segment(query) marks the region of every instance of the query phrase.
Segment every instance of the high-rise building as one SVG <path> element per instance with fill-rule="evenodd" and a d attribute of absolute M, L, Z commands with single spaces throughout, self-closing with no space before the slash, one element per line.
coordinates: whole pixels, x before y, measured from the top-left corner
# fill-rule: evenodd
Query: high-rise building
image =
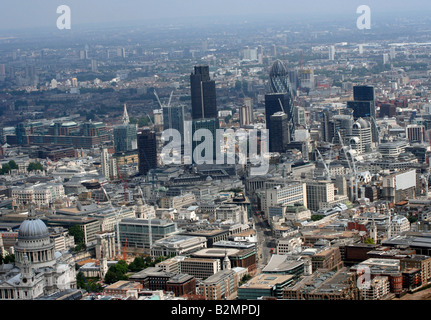
<path fill-rule="evenodd" d="M 253 123 L 253 101 L 252 99 L 247 97 L 248 98 L 244 98 L 244 103 L 239 109 L 240 127 L 244 127 Z"/>
<path fill-rule="evenodd" d="M 118 174 L 117 165 L 116 159 L 112 157 L 111 156 L 106 148 L 102 148 L 101 151 L 101 171 L 102 175 L 106 177 L 108 179 L 113 179 L 117 178 Z"/>
<path fill-rule="evenodd" d="M 290 82 L 289 73 L 287 69 L 281 60 L 276 60 L 273 64 L 270 71 L 269 76 L 270 80 L 271 92 L 278 93 L 291 93 L 291 86 Z"/>
<path fill-rule="evenodd" d="M 335 46 L 331 45 L 333 46 L 329 46 L 328 50 L 329 60 L 333 61 L 334 59 L 335 61 Z"/>
<path fill-rule="evenodd" d="M 299 77 L 300 85 L 301 89 L 308 90 L 306 91 L 314 90 L 315 86 L 314 72 L 313 69 L 301 69 L 299 73 Z"/>
<path fill-rule="evenodd" d="M 286 151 L 286 146 L 290 141 L 290 136 L 288 119 L 287 115 L 283 112 L 277 112 L 270 116 L 270 125 L 271 129 L 269 131 L 269 152 L 277 152 L 282 153 Z"/>
<path fill-rule="evenodd" d="M 364 119 L 360 118 L 353 124 L 350 140 L 349 138 L 349 143 L 352 149 L 356 150 L 358 154 L 360 154 L 371 151 L 372 137 L 372 133 L 371 126 L 370 122 Z"/>
<path fill-rule="evenodd" d="M 170 129 L 174 129 L 178 131 L 183 135 L 184 133 L 184 105 L 179 105 L 177 106 L 164 106 L 163 109 L 163 129 L 165 130 Z"/>
<path fill-rule="evenodd" d="M 114 136 L 114 145 L 116 153 L 125 152 L 135 150 L 137 149 L 137 124 L 130 124 L 126 106 L 124 103 L 124 110 L 122 118 L 122 124 L 114 126 L 113 130 Z"/>
<path fill-rule="evenodd" d="M 390 49 L 390 51 L 389 56 L 391 60 L 394 60 L 396 57 L 396 50 L 395 46 L 391 46 Z"/>
<path fill-rule="evenodd" d="M 290 81 L 289 74 L 287 69 L 281 60 L 276 60 L 273 64 L 269 74 L 271 91 L 273 93 L 278 93 L 285 94 L 282 100 L 283 107 L 279 111 L 284 112 L 287 116 L 288 125 L 289 129 L 289 136 L 293 137 L 295 128 L 294 123 L 294 115 L 293 92 Z M 271 115 L 267 115 L 266 119 L 268 124 Z M 265 110 L 267 110 L 266 105 L 265 101 Z M 266 102 L 266 95 L 265 100 Z"/>
<path fill-rule="evenodd" d="M 373 86 L 365 85 L 359 86 L 353 86 L 353 95 L 354 101 L 347 101 L 347 107 L 353 109 L 353 116 L 355 120 L 362 118 L 368 118 L 371 124 L 372 136 L 373 142 L 378 142 L 378 132 L 376 126 L 376 115 L 375 92 Z"/>
<path fill-rule="evenodd" d="M 194 66 L 194 73 L 190 74 L 191 92 L 192 116 L 192 120 L 198 119 L 217 118 L 216 90 L 215 85 L 215 81 L 210 79 L 209 66 Z"/>
<path fill-rule="evenodd" d="M 146 175 L 151 169 L 155 169 L 157 166 L 157 146 L 156 135 L 155 131 L 149 129 L 145 129 L 140 132 L 137 135 L 138 156 L 139 162 L 138 169 L 139 167 L 139 174 Z"/>
<path fill-rule="evenodd" d="M 277 112 L 284 112 L 288 116 L 289 130 L 292 134 L 293 121 L 293 113 L 291 119 L 289 115 L 290 114 L 286 111 L 291 109 L 291 101 L 289 93 L 266 93 L 265 96 L 265 109 L 266 127 L 270 132 L 271 128 L 271 121 L 270 123 L 271 116 Z"/>
<path fill-rule="evenodd" d="M 217 155 L 217 151 L 216 149 L 217 145 L 216 136 L 217 138 L 216 130 L 219 129 L 219 124 L 218 120 L 213 118 L 214 119 L 207 119 L 193 120 L 191 134 L 192 132 L 192 152 L 193 162 L 198 163 L 204 160 L 214 161 Z M 200 136 L 195 138 L 199 141 L 195 141 L 194 137 L 196 132 L 201 129 L 207 130 L 211 133 L 212 141 L 209 141 L 210 145 L 207 145 L 206 138 L 200 139 Z M 201 148 L 197 149 L 202 151 L 195 154 L 195 149 L 202 146 L 202 150 Z M 207 153 L 207 150 L 212 152 L 212 156 Z"/>
<path fill-rule="evenodd" d="M 98 70 L 98 64 L 97 60 L 93 59 L 91 61 L 91 71 L 93 72 L 97 72 Z"/>

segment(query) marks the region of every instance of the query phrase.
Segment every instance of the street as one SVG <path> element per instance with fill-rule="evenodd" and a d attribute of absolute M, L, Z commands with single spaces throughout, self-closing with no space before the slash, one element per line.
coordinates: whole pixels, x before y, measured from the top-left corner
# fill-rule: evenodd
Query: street
<path fill-rule="evenodd" d="M 267 221 L 263 220 L 261 215 L 253 215 L 255 221 L 255 225 L 258 243 L 257 248 L 257 260 L 258 258 L 257 267 L 259 273 L 266 265 L 269 261 L 271 256 L 270 250 L 275 247 L 276 244 L 272 237 L 270 229 Z"/>

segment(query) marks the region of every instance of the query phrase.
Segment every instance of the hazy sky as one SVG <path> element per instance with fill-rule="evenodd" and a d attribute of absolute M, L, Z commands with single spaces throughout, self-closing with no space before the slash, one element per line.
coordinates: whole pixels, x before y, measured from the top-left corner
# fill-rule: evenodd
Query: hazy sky
<path fill-rule="evenodd" d="M 183 0 L 56 0 L 0 0 L 0 30 L 29 28 L 36 27 L 49 27 L 56 28 L 56 22 L 59 15 L 56 10 L 59 5 L 68 5 L 71 10 L 72 25 L 129 22 L 143 21 L 148 23 L 156 19 L 161 19 L 214 16 L 251 15 L 259 15 L 257 14 L 294 16 L 303 15 L 318 15 L 322 16 L 334 14 L 350 15 L 356 18 L 356 8 L 361 5 L 368 5 L 371 9 L 371 13 L 392 12 L 398 13 L 412 11 L 431 12 L 431 3 L 427 0 L 327 0 L 321 1 L 313 0 Z"/>

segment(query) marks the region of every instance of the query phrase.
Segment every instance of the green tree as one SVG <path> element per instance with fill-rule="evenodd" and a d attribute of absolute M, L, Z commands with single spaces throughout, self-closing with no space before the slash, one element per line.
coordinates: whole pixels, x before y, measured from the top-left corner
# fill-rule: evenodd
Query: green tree
<path fill-rule="evenodd" d="M 3 175 L 9 173 L 11 169 L 10 165 L 8 163 L 4 163 L 6 164 L 3 164 L 1 170 L 0 169 L 0 174 Z"/>
<path fill-rule="evenodd" d="M 76 278 L 77 284 L 77 288 L 80 289 L 87 289 L 87 285 L 85 277 L 81 271 L 80 270 L 77 274 Z"/>
<path fill-rule="evenodd" d="M 85 240 L 85 236 L 84 232 L 79 225 L 74 225 L 69 228 L 69 234 L 74 237 L 76 246 L 77 245 L 84 245 Z"/>
<path fill-rule="evenodd" d="M 129 264 L 128 269 L 129 267 L 129 271 L 135 272 L 140 271 L 146 268 L 148 264 L 147 264 L 146 260 L 142 257 L 136 257 L 133 262 Z"/>
<path fill-rule="evenodd" d="M 10 169 L 14 170 L 12 169 L 18 169 L 18 166 L 14 160 L 11 160 L 8 162 Z"/>
<path fill-rule="evenodd" d="M 128 270 L 128 266 L 126 262 L 124 260 L 120 260 L 119 262 L 109 268 L 105 276 L 104 281 L 107 284 L 111 284 L 121 280 L 127 280 L 128 278 L 127 274 L 126 274 Z"/>
<path fill-rule="evenodd" d="M 375 244 L 373 239 L 369 238 L 367 238 L 364 242 L 364 243 L 371 244 Z"/>
<path fill-rule="evenodd" d="M 27 170 L 29 172 L 38 170 L 42 171 L 43 169 L 43 167 L 41 163 L 39 162 L 32 162 L 28 165 Z"/>
<path fill-rule="evenodd" d="M 323 215 L 312 215 L 311 218 L 312 221 L 317 221 L 322 219 L 323 217 Z"/>

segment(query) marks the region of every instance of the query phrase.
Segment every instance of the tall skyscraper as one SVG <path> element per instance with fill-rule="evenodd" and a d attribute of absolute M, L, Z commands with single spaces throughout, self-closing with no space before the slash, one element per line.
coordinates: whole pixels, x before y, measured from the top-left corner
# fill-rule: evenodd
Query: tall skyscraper
<path fill-rule="evenodd" d="M 365 85 L 359 86 L 353 86 L 353 95 L 354 101 L 347 101 L 347 107 L 353 109 L 353 116 L 355 120 L 360 118 L 364 118 L 369 119 L 371 125 L 372 135 L 373 142 L 378 142 L 378 132 L 376 128 L 377 124 L 376 123 L 375 93 L 373 86 Z"/>
<path fill-rule="evenodd" d="M 163 128 L 164 130 L 169 129 L 174 129 L 180 132 L 183 137 L 184 129 L 184 105 L 179 105 L 177 106 L 164 106 L 163 109 Z"/>
<path fill-rule="evenodd" d="M 215 161 L 217 156 L 217 152 L 216 147 L 217 147 L 216 134 L 216 130 L 219 129 L 219 124 L 218 119 L 213 118 L 211 119 L 207 119 L 193 120 L 192 124 L 192 138 L 195 134 L 199 129 L 205 129 L 210 131 L 212 135 L 212 146 L 211 150 L 209 150 L 210 146 L 208 144 L 206 149 L 201 152 L 196 152 L 199 154 L 195 155 L 194 154 L 195 149 L 199 146 L 205 146 L 205 138 L 195 142 L 193 138 L 192 139 L 192 147 L 193 163 L 199 163 L 199 161 L 206 159 Z M 206 150 L 211 151 L 212 151 L 212 158 L 209 154 L 205 154 Z"/>
<path fill-rule="evenodd" d="M 333 46 L 329 46 L 328 50 L 328 54 L 329 56 L 328 55 L 329 60 L 333 61 L 334 59 L 335 61 L 335 46 L 331 45 Z"/>
<path fill-rule="evenodd" d="M 286 110 L 289 110 L 290 104 L 290 99 L 289 94 L 285 93 L 266 93 L 265 96 L 265 110 L 266 128 L 271 131 L 270 117 L 277 112 L 285 112 L 288 116 L 287 122 L 291 123 L 289 116 Z M 290 127 L 288 131 L 291 131 Z"/>
<path fill-rule="evenodd" d="M 269 152 L 277 152 L 281 153 L 285 152 L 287 144 L 290 142 L 289 129 L 288 125 L 287 116 L 284 112 L 277 112 L 270 116 L 270 122 L 271 130 L 269 130 Z"/>
<path fill-rule="evenodd" d="M 281 111 L 287 115 L 287 119 L 289 131 L 289 136 L 292 138 L 294 134 L 294 115 L 293 92 L 291 85 L 288 71 L 284 64 L 280 60 L 276 60 L 272 65 L 269 76 L 270 80 L 270 87 L 272 94 L 265 95 L 265 108 L 267 129 L 270 129 L 270 116 L 276 112 Z"/>
<path fill-rule="evenodd" d="M 118 177 L 117 164 L 116 159 L 112 157 L 111 156 L 106 148 L 102 148 L 101 151 L 101 167 L 102 175 L 103 175 L 108 179 L 114 179 Z"/>
<path fill-rule="evenodd" d="M 191 92 L 192 114 L 192 120 L 198 119 L 217 118 L 216 90 L 215 85 L 215 81 L 210 79 L 209 68 L 208 66 L 194 66 L 194 73 L 190 74 Z"/>
<path fill-rule="evenodd" d="M 115 153 L 131 151 L 137 149 L 137 124 L 130 124 L 128 115 L 126 105 L 124 105 L 124 110 L 122 118 L 122 124 L 114 126 L 113 130 L 114 138 Z"/>
<path fill-rule="evenodd" d="M 139 174 L 146 175 L 151 169 L 155 169 L 157 166 L 157 146 L 156 135 L 155 131 L 149 129 L 145 129 L 137 134 L 138 150 L 138 156 L 139 162 L 138 166 L 139 170 Z"/>
<path fill-rule="evenodd" d="M 253 123 L 253 101 L 252 99 L 247 97 L 248 98 L 244 98 L 244 104 L 239 108 L 240 124 L 241 127 L 244 127 Z"/>

